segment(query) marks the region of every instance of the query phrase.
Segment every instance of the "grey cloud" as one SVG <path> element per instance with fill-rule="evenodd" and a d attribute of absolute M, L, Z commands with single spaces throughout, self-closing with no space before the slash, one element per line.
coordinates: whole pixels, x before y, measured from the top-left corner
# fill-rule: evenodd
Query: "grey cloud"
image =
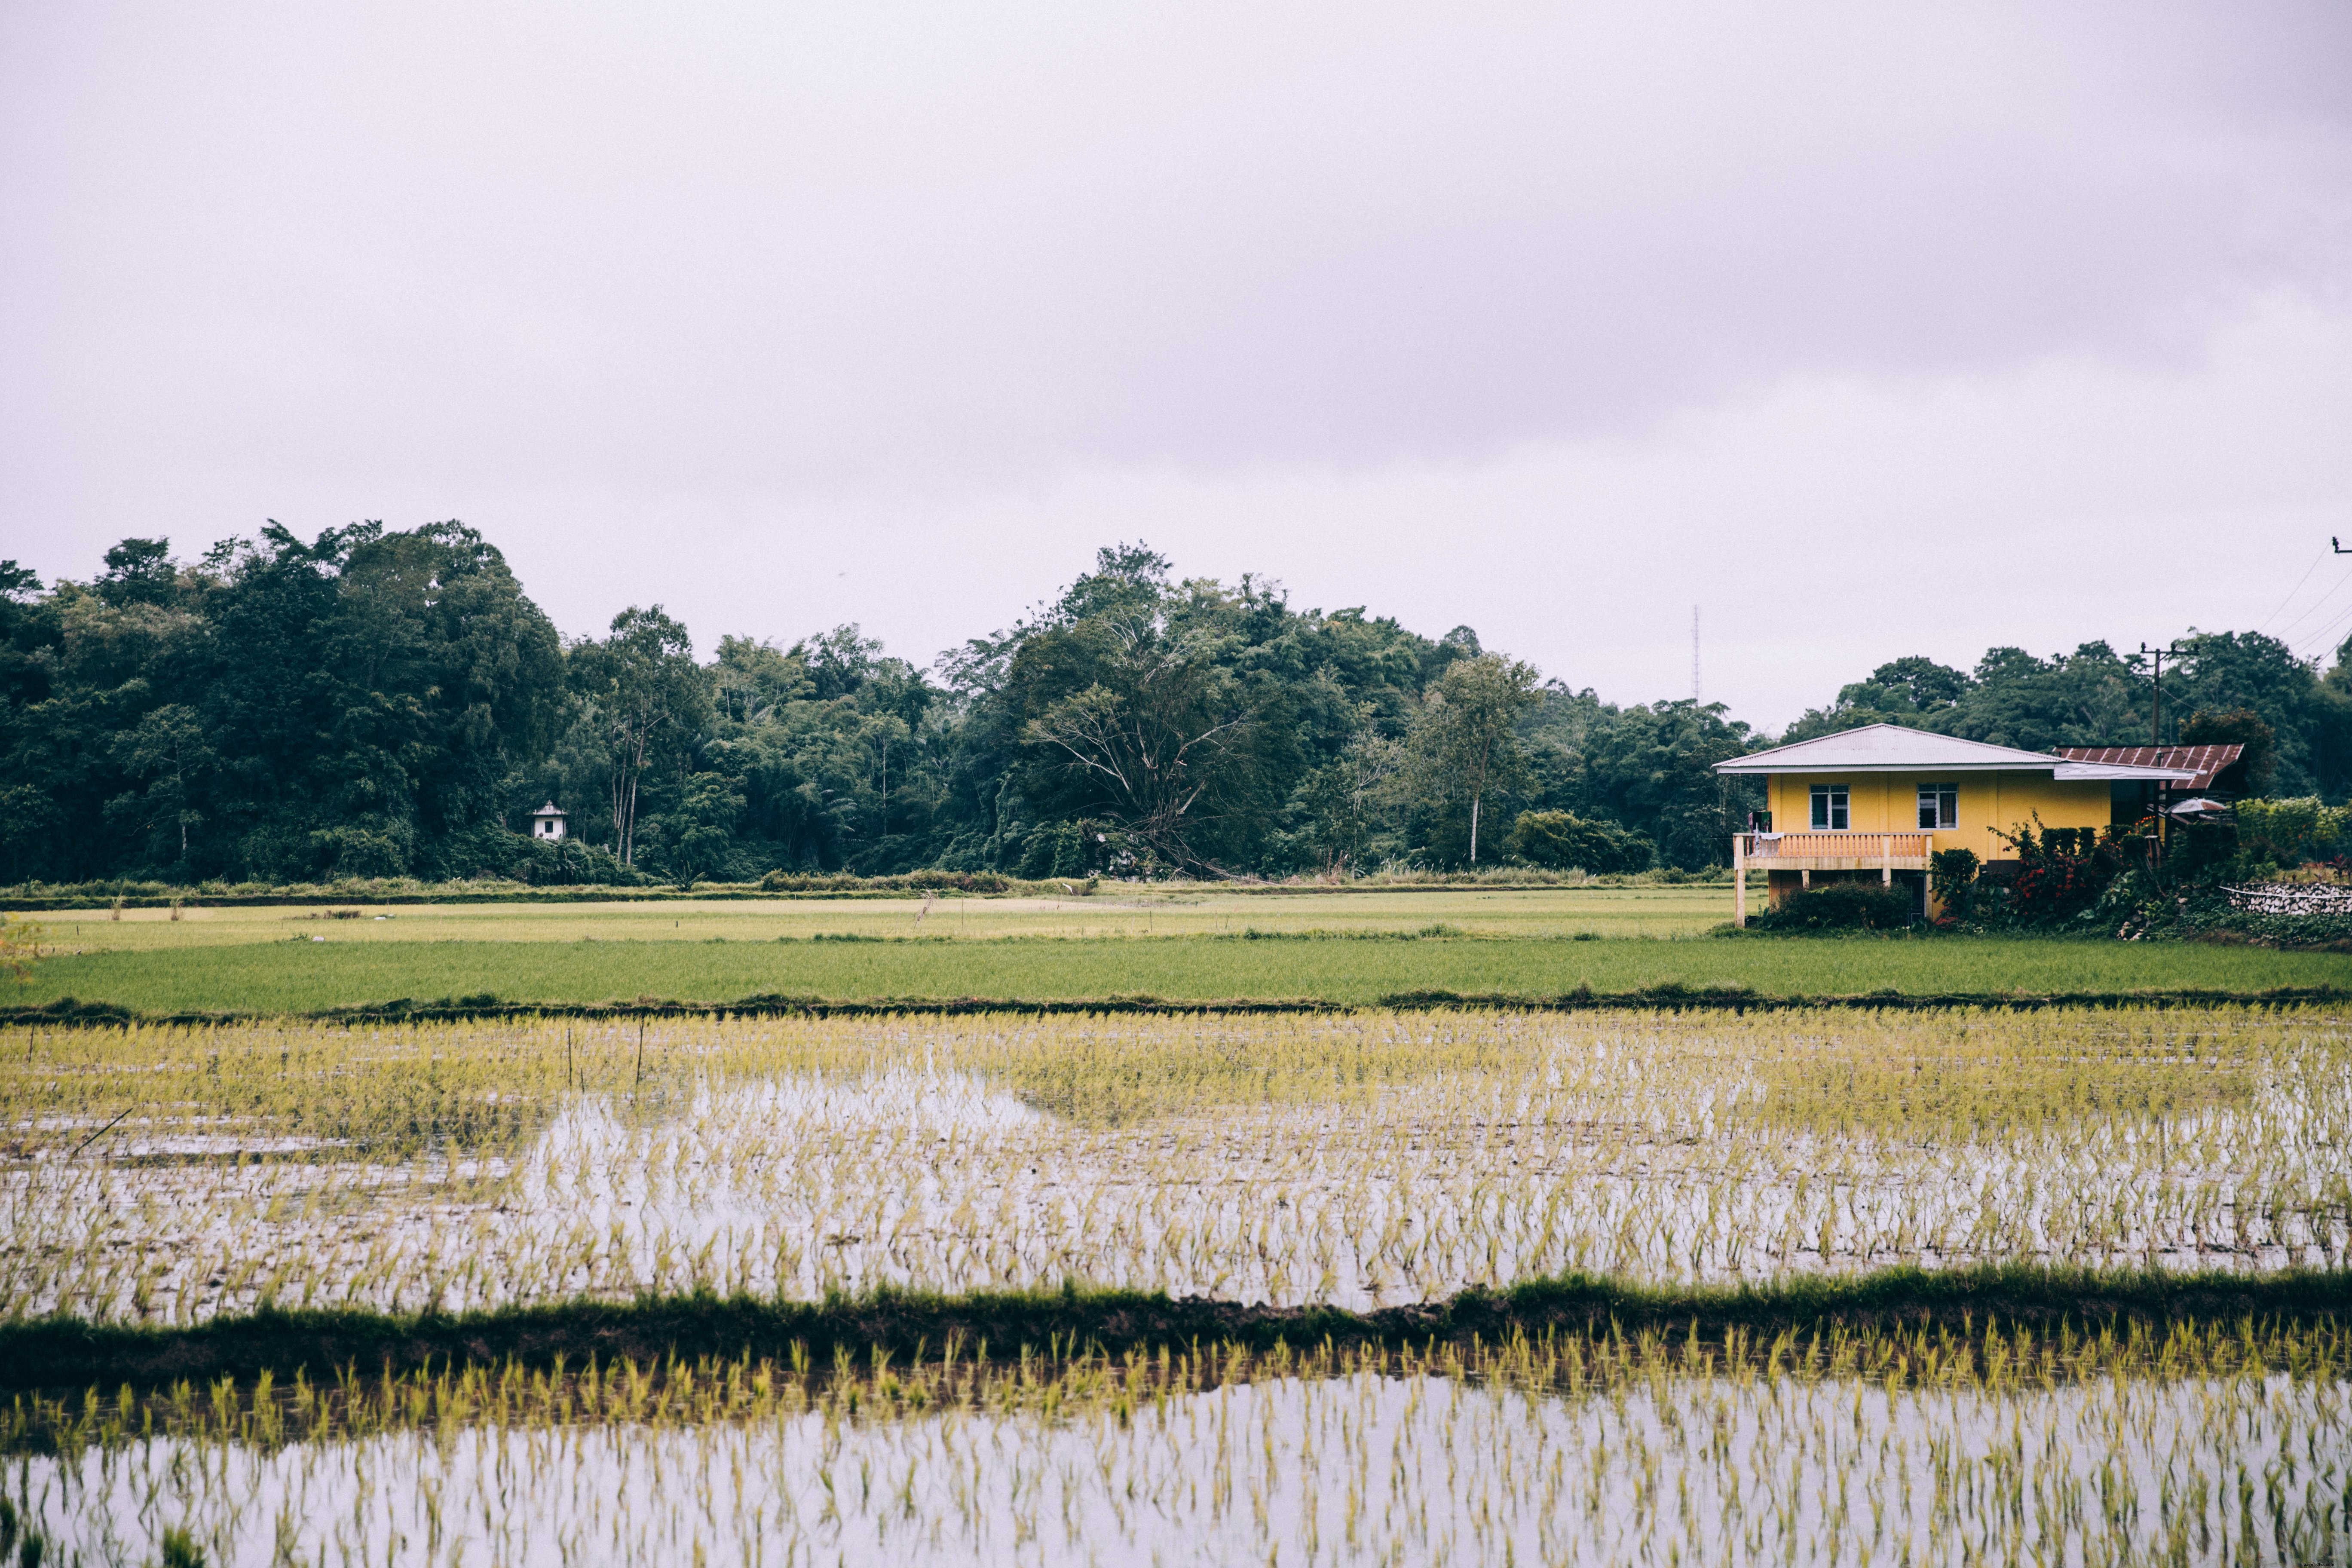
<path fill-rule="evenodd" d="M 15 12 L 1 40 L 0 181 L 8 195 L 0 450 L 43 500 L 71 506 L 78 464 L 531 483 L 827 489 L 876 481 L 994 485 L 1076 465 L 1360 465 L 1455 458 L 1633 426 L 1802 375 L 1979 374 L 2063 353 L 2196 354 L 2206 321 L 2263 289 L 2341 287 L 2352 23 L 2342 6 L 1901 8 L 1218 7 L 1026 9 L 349 8 L 234 5 L 191 11 L 80 7 Z"/>

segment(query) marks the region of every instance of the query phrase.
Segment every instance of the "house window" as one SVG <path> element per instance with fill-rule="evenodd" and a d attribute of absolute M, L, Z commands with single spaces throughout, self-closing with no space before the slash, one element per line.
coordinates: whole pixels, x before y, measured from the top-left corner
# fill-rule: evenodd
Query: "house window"
<path fill-rule="evenodd" d="M 1847 784 L 1814 784 L 1811 790 L 1811 826 L 1814 830 L 1846 831 L 1850 827 L 1849 793 Z"/>
<path fill-rule="evenodd" d="M 1921 784 L 1917 790 L 1917 824 L 1922 830 L 1950 829 L 1958 827 L 1958 792 L 1957 784 Z"/>

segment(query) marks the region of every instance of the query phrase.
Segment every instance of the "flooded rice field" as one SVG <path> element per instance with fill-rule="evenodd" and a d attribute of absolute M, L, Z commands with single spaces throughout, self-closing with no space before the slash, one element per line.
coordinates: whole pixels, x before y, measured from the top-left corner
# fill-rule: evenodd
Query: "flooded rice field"
<path fill-rule="evenodd" d="M 708 1292 L 813 1301 L 832 1291 L 1123 1286 L 1246 1302 L 1393 1306 L 1573 1269 L 1653 1282 L 1716 1283 L 1986 1261 L 2263 1272 L 2344 1267 L 2352 1218 L 2352 1030 L 2325 1010 L 2222 1008 L 1997 1015 L 1530 1015 L 573 1021 L 340 1028 L 303 1026 L 0 1032 L 0 1315 L 173 1328 L 273 1306 L 455 1310 Z M 0 1437 L 0 1558 L 37 1536 L 47 1563 L 2054 1562 L 2352 1562 L 2352 1350 L 2334 1320 L 2115 1325 L 2041 1337 L 2009 1324 L 1676 1339 L 1605 1330 L 1495 1343 L 1296 1347 L 924 1344 L 915 1353 L 436 1367 L 13 1395 Z"/>
<path fill-rule="evenodd" d="M 2352 1477 L 2352 1391 L 2344 1335 L 2178 1331 L 2058 1342 L 1875 1335 L 1689 1344 L 1580 1336 L 1414 1352 L 1216 1351 L 976 1363 L 950 1345 L 927 1362 L 800 1371 L 762 1363 L 469 1373 L 239 1392 L 182 1389 L 151 1405 L 72 1401 L 18 1425 L 6 1490 L 25 1524 L 89 1562 L 149 1563 L 169 1531 L 215 1563 L 2344 1563 Z"/>
<path fill-rule="evenodd" d="M 773 1021 L 124 1030 L 1 1034 L 0 1312 L 181 1324 L 258 1305 L 441 1309 L 708 1289 L 801 1299 L 887 1284 L 949 1292 L 1079 1282 L 1265 1302 L 1389 1306 L 1569 1268 L 1677 1282 L 1759 1279 L 1797 1272 L 1990 1261 L 2264 1269 L 2342 1263 L 2352 1217 L 2352 1037 L 2332 1016 L 2239 1009 L 1995 1016 L 1443 1016 Z"/>

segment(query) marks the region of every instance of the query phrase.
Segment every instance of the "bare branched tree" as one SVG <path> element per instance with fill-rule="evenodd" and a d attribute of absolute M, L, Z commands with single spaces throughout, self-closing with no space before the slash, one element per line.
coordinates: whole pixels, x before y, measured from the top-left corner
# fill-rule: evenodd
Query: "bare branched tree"
<path fill-rule="evenodd" d="M 1024 742 L 1057 756 L 1064 770 L 1083 776 L 1110 818 L 1160 856 L 1177 864 L 1215 868 L 1195 848 L 1202 831 L 1232 809 L 1241 793 L 1260 712 L 1246 682 L 1217 655 L 1224 651 L 1213 637 L 1171 637 L 1160 618 L 1146 611 L 1092 619 L 1061 635 L 1095 679 L 1085 688 L 1050 702 L 1023 728 Z"/>

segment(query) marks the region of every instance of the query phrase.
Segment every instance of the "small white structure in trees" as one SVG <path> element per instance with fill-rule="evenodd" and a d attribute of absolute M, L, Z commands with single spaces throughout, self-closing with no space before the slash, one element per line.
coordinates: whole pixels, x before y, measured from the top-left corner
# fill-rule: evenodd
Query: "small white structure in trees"
<path fill-rule="evenodd" d="M 551 801 L 530 814 L 531 837 L 559 841 L 566 836 L 568 814 Z"/>

